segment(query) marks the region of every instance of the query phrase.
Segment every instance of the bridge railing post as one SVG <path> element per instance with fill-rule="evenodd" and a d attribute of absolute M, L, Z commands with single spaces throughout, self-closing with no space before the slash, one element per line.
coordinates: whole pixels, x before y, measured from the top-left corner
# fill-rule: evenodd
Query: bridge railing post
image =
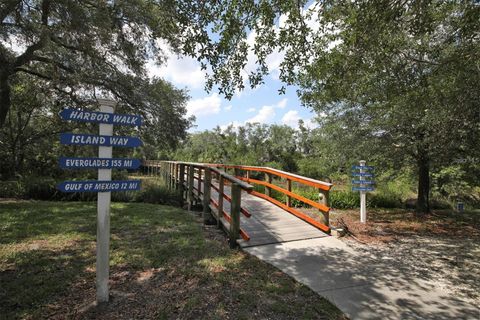
<path fill-rule="evenodd" d="M 188 183 L 187 194 L 188 210 L 190 211 L 192 207 L 194 200 L 193 188 L 194 186 L 194 171 L 195 169 L 193 165 L 189 165 L 188 168 Z"/>
<path fill-rule="evenodd" d="M 319 203 L 320 203 L 328 207 L 330 207 L 329 195 L 329 191 L 325 190 L 319 189 Z M 326 225 L 327 226 L 329 226 L 329 212 L 324 212 L 320 210 L 322 223 Z"/>
<path fill-rule="evenodd" d="M 287 189 L 290 193 L 292 190 L 292 181 L 289 179 L 287 179 Z M 288 196 L 287 194 L 286 200 L 287 206 L 290 207 L 292 206 L 292 200 L 291 196 Z"/>
<path fill-rule="evenodd" d="M 224 178 L 220 173 L 219 176 L 219 182 L 218 201 L 218 212 L 217 227 L 221 228 L 221 223 L 220 219 L 221 219 L 223 215 L 224 193 Z"/>
<path fill-rule="evenodd" d="M 267 186 L 265 188 L 265 193 L 268 197 L 272 197 L 272 188 Z M 265 173 L 265 179 L 270 185 L 272 182 L 272 175 L 269 173 Z"/>
<path fill-rule="evenodd" d="M 211 169 L 207 167 L 203 170 L 205 170 L 204 174 L 203 203 L 203 220 L 204 224 L 211 224 L 212 222 L 212 217 L 210 205 L 211 199 L 211 186 L 212 174 Z"/>
<path fill-rule="evenodd" d="M 241 200 L 241 186 L 236 183 L 232 183 L 231 188 L 231 206 L 230 217 L 231 215 L 230 228 L 229 243 L 231 248 L 235 248 L 237 245 L 237 240 L 240 234 L 240 222 Z"/>
<path fill-rule="evenodd" d="M 181 190 L 182 198 L 183 199 L 185 199 L 184 195 L 185 185 L 185 165 L 183 164 L 179 164 L 179 190 Z"/>
<path fill-rule="evenodd" d="M 198 169 L 198 182 L 197 186 L 198 194 L 198 198 L 200 198 L 202 190 L 202 169 L 200 166 Z"/>

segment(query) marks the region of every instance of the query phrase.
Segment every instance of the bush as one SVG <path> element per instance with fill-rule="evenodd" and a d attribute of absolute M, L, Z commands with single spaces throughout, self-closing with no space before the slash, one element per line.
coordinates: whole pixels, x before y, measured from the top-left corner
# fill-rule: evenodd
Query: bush
<path fill-rule="evenodd" d="M 24 190 L 23 197 L 28 199 L 43 200 L 54 200 L 59 192 L 56 188 L 56 183 L 55 179 L 47 177 L 39 177 L 31 176 L 25 178 L 21 181 Z"/>
<path fill-rule="evenodd" d="M 154 181 L 142 180 L 143 186 L 141 191 L 135 193 L 134 197 L 134 201 L 139 202 L 170 205 L 175 206 L 183 206 L 183 201 L 181 192 L 176 190 L 171 190 L 157 180 Z"/>
<path fill-rule="evenodd" d="M 358 208 L 360 205 L 360 199 L 359 194 L 358 192 L 348 191 L 330 191 L 330 205 L 332 208 L 341 209 L 349 209 Z"/>
<path fill-rule="evenodd" d="M 0 181 L 0 198 L 19 198 L 23 197 L 24 192 L 23 187 L 21 183 L 17 181 Z"/>

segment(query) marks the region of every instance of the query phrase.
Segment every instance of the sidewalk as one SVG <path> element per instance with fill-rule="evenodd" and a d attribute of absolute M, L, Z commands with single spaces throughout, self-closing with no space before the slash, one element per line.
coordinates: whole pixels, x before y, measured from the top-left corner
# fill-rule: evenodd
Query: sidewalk
<path fill-rule="evenodd" d="M 407 270 L 401 270 L 387 261 L 380 261 L 369 256 L 361 255 L 340 240 L 333 237 L 289 242 L 244 248 L 245 251 L 273 265 L 315 291 L 332 302 L 346 314 L 350 319 L 426 319 L 430 320 L 449 319 L 480 319 L 480 307 L 470 305 L 450 295 L 440 288 L 440 284 L 427 277 L 414 276 Z"/>

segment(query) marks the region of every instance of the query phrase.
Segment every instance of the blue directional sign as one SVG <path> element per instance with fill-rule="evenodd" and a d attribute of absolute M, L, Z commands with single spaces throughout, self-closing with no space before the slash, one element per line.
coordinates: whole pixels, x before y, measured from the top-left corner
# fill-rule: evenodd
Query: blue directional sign
<path fill-rule="evenodd" d="M 68 145 L 90 145 L 101 146 L 124 147 L 137 147 L 142 145 L 142 141 L 136 137 L 112 136 L 95 135 L 85 134 L 62 133 L 60 136 L 60 140 L 61 144 Z"/>
<path fill-rule="evenodd" d="M 352 190 L 355 191 L 374 191 L 374 188 L 372 187 L 352 187 Z"/>
<path fill-rule="evenodd" d="M 116 114 L 101 112 L 80 110 L 76 109 L 65 109 L 60 112 L 61 119 L 67 120 L 83 122 L 102 123 L 107 124 L 122 125 L 139 126 L 142 124 L 142 120 L 141 116 L 137 115 Z"/>
<path fill-rule="evenodd" d="M 60 191 L 69 193 L 76 192 L 101 192 L 124 191 L 133 191 L 140 190 L 141 182 L 140 180 L 121 180 L 101 181 L 94 180 L 90 181 L 66 181 L 61 183 L 56 186 Z"/>
<path fill-rule="evenodd" d="M 354 165 L 353 164 L 352 169 L 361 169 L 370 170 L 374 170 L 374 167 L 372 166 L 366 166 Z"/>
<path fill-rule="evenodd" d="M 365 177 L 372 177 L 375 175 L 372 173 L 366 173 L 354 172 L 353 171 L 352 176 Z"/>
<path fill-rule="evenodd" d="M 139 159 L 112 158 L 75 158 L 61 157 L 59 160 L 59 164 L 61 168 L 66 169 L 125 169 L 138 169 L 141 163 Z"/>
<path fill-rule="evenodd" d="M 375 181 L 361 180 L 352 180 L 352 184 L 361 184 L 370 185 L 375 184 Z"/>

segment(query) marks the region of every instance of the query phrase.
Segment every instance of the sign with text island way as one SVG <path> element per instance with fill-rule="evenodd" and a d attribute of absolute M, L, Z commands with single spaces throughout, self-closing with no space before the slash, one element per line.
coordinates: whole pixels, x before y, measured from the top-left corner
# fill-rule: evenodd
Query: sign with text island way
<path fill-rule="evenodd" d="M 139 159 L 112 158 L 75 158 L 61 157 L 59 160 L 59 164 L 61 168 L 66 169 L 125 169 L 135 169 L 139 168 L 141 163 Z"/>
<path fill-rule="evenodd" d="M 120 125 L 141 126 L 142 122 L 142 118 L 138 115 L 115 114 L 111 113 L 100 112 L 79 110 L 75 109 L 65 109 L 60 112 L 60 116 L 65 120 L 84 122 L 100 123 L 109 124 Z"/>
<path fill-rule="evenodd" d="M 366 184 L 370 185 L 375 184 L 375 181 L 361 180 L 352 180 L 352 184 L 363 184 L 368 185 Z"/>
<path fill-rule="evenodd" d="M 370 170 L 374 170 L 374 167 L 372 166 L 366 166 L 354 165 L 353 164 L 352 169 L 361 169 Z"/>
<path fill-rule="evenodd" d="M 128 147 L 137 147 L 143 145 L 140 139 L 136 137 L 110 136 L 97 135 L 83 134 L 63 133 L 59 135 L 61 144 L 68 145 L 93 145 L 97 146 Z"/>
<path fill-rule="evenodd" d="M 111 180 L 101 181 L 94 180 L 90 181 L 67 181 L 60 183 L 57 187 L 60 191 L 65 192 L 101 192 L 124 191 L 133 191 L 140 190 L 141 182 L 140 180 Z"/>

